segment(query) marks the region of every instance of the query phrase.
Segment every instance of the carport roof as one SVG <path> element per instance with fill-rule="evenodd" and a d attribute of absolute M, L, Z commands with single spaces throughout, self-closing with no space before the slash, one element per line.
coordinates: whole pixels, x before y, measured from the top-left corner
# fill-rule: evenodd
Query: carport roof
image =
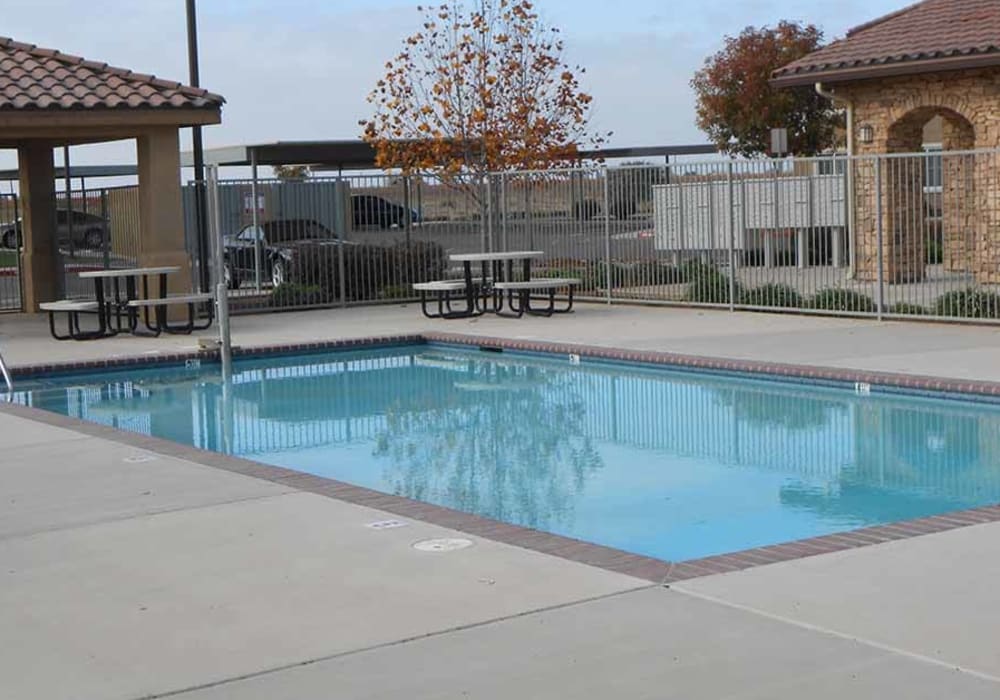
<path fill-rule="evenodd" d="M 139 110 L 218 110 L 224 102 L 223 97 L 201 89 L 89 60 L 0 36 L 0 112 Z"/>
<path fill-rule="evenodd" d="M 326 140 L 322 141 L 283 141 L 205 149 L 205 163 L 223 166 L 246 166 L 255 162 L 262 166 L 305 164 L 317 166 L 321 170 L 325 168 L 367 169 L 376 167 L 374 149 L 363 140 Z M 709 144 L 614 148 L 579 152 L 580 159 L 619 158 L 705 154 L 715 154 L 718 148 Z M 194 163 L 191 152 L 182 153 L 182 166 L 189 167 Z"/>

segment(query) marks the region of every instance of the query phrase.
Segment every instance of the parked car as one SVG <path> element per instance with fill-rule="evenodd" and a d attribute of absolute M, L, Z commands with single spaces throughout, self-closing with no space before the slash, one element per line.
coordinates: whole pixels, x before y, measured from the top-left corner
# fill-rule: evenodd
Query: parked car
<path fill-rule="evenodd" d="M 260 254 L 261 276 L 263 280 L 268 280 L 276 287 L 287 281 L 290 268 L 299 252 L 304 248 L 314 249 L 318 246 L 336 246 L 341 243 L 333 232 L 319 222 L 309 219 L 278 219 L 262 223 L 257 226 L 247 225 L 235 235 L 225 237 L 224 252 L 224 271 L 229 289 L 237 289 L 244 279 L 255 279 L 255 242 L 260 239 Z M 343 242 L 347 245 L 355 245 L 349 242 Z"/>
<path fill-rule="evenodd" d="M 110 239 L 110 225 L 107 220 L 95 214 L 65 209 L 56 209 L 56 231 L 59 245 L 69 245 L 71 240 L 73 248 L 82 249 L 99 250 L 103 249 L 105 241 Z M 0 226 L 0 242 L 6 249 L 19 249 L 22 244 L 22 222 L 19 218 L 17 221 Z M 72 220 L 72 238 L 70 227 L 70 220 Z"/>
<path fill-rule="evenodd" d="M 403 206 L 390 201 L 380 196 L 365 194 L 356 194 L 351 196 L 352 216 L 354 229 L 376 228 L 381 229 L 405 227 L 406 222 L 407 209 Z M 409 210 L 411 224 L 419 223 L 420 219 L 418 212 L 414 210 Z"/>

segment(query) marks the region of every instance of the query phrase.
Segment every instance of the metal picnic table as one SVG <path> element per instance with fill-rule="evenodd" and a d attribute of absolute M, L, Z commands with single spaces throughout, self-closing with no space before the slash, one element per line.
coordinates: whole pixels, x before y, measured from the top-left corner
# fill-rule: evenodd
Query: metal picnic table
<path fill-rule="evenodd" d="M 499 313 L 503 310 L 504 292 L 491 289 L 489 281 L 514 281 L 514 265 L 520 260 L 523 279 L 529 281 L 532 260 L 543 257 L 544 251 L 532 251 L 517 251 L 459 254 L 449 256 L 450 262 L 462 262 L 465 287 L 466 309 L 460 315 L 474 316 L 487 312 Z M 479 293 L 471 268 L 476 263 L 480 264 Z"/>

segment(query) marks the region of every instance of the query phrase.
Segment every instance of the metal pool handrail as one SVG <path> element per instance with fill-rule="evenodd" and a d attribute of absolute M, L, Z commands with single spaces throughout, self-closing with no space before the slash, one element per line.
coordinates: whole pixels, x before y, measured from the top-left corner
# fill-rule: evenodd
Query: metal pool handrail
<path fill-rule="evenodd" d="M 4 360 L 2 354 L 0 354 L 0 373 L 2 375 L 7 391 L 7 399 L 10 400 L 13 394 L 13 384 L 11 375 L 9 369 Z"/>

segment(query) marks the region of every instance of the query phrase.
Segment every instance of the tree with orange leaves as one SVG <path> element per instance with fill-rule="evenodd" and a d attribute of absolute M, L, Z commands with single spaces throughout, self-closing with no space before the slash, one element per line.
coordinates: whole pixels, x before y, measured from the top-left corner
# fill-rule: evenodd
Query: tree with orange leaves
<path fill-rule="evenodd" d="M 403 51 L 386 63 L 386 73 L 367 99 L 376 107 L 373 118 L 361 122 L 365 140 L 375 146 L 378 166 L 403 172 L 434 172 L 449 182 L 479 181 L 489 172 L 548 168 L 570 163 L 582 142 L 597 146 L 604 140 L 587 132 L 592 97 L 581 89 L 578 77 L 585 69 L 568 66 L 563 58 L 564 46 L 557 29 L 544 25 L 529 0 L 476 0 L 471 10 L 460 0 L 451 0 L 435 7 L 418 7 L 423 16 L 422 30 L 405 39 Z"/>

